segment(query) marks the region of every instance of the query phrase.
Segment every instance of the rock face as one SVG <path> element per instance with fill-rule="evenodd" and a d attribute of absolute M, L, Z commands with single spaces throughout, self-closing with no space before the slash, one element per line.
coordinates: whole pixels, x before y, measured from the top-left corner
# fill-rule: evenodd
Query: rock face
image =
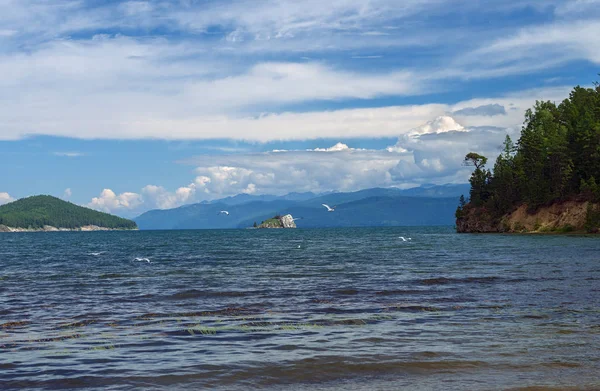
<path fill-rule="evenodd" d="M 589 202 L 575 201 L 564 201 L 541 207 L 533 213 L 528 213 L 526 205 L 522 205 L 510 213 L 499 218 L 493 219 L 485 208 L 466 208 L 462 216 L 456 219 L 457 233 L 500 233 L 504 232 L 517 233 L 535 233 L 581 231 L 585 230 L 588 206 Z M 593 205 L 597 209 L 600 205 Z"/>
<path fill-rule="evenodd" d="M 281 217 L 280 220 L 282 224 L 283 228 L 297 228 L 297 227 L 291 214 L 287 214 L 287 215 Z"/>
<path fill-rule="evenodd" d="M 485 208 L 468 208 L 465 208 L 465 210 L 462 217 L 457 218 L 456 223 L 456 228 L 458 233 L 494 233 L 501 232 L 499 222 L 492 217 Z"/>
<path fill-rule="evenodd" d="M 273 218 L 267 220 L 261 223 L 258 227 L 259 228 L 297 228 L 292 215 L 289 214 L 284 216 L 277 216 Z"/>

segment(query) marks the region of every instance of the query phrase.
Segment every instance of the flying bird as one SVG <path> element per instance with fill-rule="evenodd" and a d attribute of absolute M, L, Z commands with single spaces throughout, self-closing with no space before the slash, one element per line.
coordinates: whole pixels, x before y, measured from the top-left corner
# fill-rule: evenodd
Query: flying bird
<path fill-rule="evenodd" d="M 229 212 L 227 211 L 223 210 L 218 213 L 219 214 L 229 215 Z"/>
<path fill-rule="evenodd" d="M 406 238 L 402 236 L 400 236 L 399 239 L 400 239 L 404 242 L 413 240 L 411 239 L 413 238 Z"/>
<path fill-rule="evenodd" d="M 326 210 L 329 212 L 333 212 L 335 210 L 336 206 L 331 207 L 326 204 L 322 204 L 322 206 L 323 206 L 328 209 Z"/>
<path fill-rule="evenodd" d="M 134 260 L 138 262 L 145 262 L 143 261 L 150 263 L 151 263 L 150 259 L 146 258 L 136 257 Z"/>

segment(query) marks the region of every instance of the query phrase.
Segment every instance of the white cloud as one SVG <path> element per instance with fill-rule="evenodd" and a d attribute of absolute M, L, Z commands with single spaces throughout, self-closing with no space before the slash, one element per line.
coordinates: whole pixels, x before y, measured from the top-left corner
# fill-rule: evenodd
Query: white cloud
<path fill-rule="evenodd" d="M 405 132 L 399 139 L 397 144 L 384 150 L 369 150 L 352 148 L 345 144 L 339 143 L 329 148 L 319 148 L 312 150 L 280 150 L 264 153 L 209 156 L 200 156 L 186 162 L 199 166 L 196 170 L 202 179 L 198 195 L 207 200 L 245 192 L 248 187 L 258 194 L 281 194 L 294 191 L 351 191 L 372 187 L 404 187 L 426 183 L 466 182 L 470 171 L 461 164 L 466 153 L 476 150 L 488 155 L 492 161 L 497 155 L 505 135 L 511 133 L 511 129 L 481 128 L 465 128 L 450 117 L 442 117 L 422 126 Z"/>
<path fill-rule="evenodd" d="M 170 192 L 161 186 L 149 185 L 143 187 L 139 193 L 131 192 L 125 192 L 117 195 L 112 189 L 104 189 L 100 195 L 92 199 L 88 206 L 94 209 L 110 213 L 116 213 L 130 215 L 132 211 L 143 211 L 151 209 L 168 209 L 177 207 L 189 202 L 193 201 L 196 190 L 196 183 L 178 188 L 174 192 Z M 197 178 L 197 182 L 202 185 L 202 178 Z"/>
<path fill-rule="evenodd" d="M 178 188 L 173 194 L 162 187 L 154 185 L 147 185 L 142 190 L 143 199 L 146 207 L 150 208 L 167 209 L 173 208 L 181 205 L 192 199 L 196 191 L 196 185 L 192 183 L 190 185 Z"/>
<path fill-rule="evenodd" d="M 456 122 L 455 118 L 445 115 L 444 116 L 440 116 L 433 120 L 428 122 L 425 124 L 410 130 L 407 135 L 410 136 L 417 136 L 417 135 L 442 133 L 450 131 L 463 131 L 464 127 Z"/>
<path fill-rule="evenodd" d="M 38 134 L 89 139 L 138 139 L 143 138 L 188 139 L 232 138 L 259 141 L 321 137 L 382 137 L 415 127 L 448 111 L 430 106 L 430 111 L 411 121 L 410 107 L 384 107 L 369 109 L 303 112 L 292 105 L 425 94 L 446 88 L 445 82 L 474 78 L 488 78 L 539 70 L 578 60 L 600 63 L 600 50 L 594 38 L 600 35 L 600 21 L 590 17 L 574 19 L 573 14 L 589 14 L 598 1 L 531 0 L 515 3 L 491 0 L 483 7 L 465 0 L 335 0 L 327 2 L 316 0 L 231 0 L 227 2 L 164 2 L 140 1 L 110 2 L 93 6 L 79 0 L 57 0 L 49 3 L 30 0 L 0 0 L 0 104 L 0 140 L 10 140 Z M 473 13 L 490 12 L 507 13 L 516 9 L 556 7 L 556 20 L 540 25 L 479 30 L 466 25 L 458 29 L 429 24 L 436 20 L 414 23 L 415 17 L 425 12 L 438 18 L 451 15 L 457 8 Z M 345 66 L 351 59 L 387 57 L 390 51 L 401 58 L 412 58 L 414 46 L 427 46 L 427 63 L 395 68 L 372 68 Z M 150 31 L 149 35 L 126 36 L 134 30 Z M 120 31 L 114 35 L 92 35 L 97 31 Z M 299 61 L 307 55 L 320 60 Z M 158 35 L 153 28 L 167 33 Z"/>
<path fill-rule="evenodd" d="M 347 145 L 340 142 L 329 148 L 318 148 L 314 149 L 314 151 L 323 152 L 336 152 L 345 151 L 350 149 Z"/>
<path fill-rule="evenodd" d="M 72 195 L 72 191 L 71 188 L 67 188 L 67 190 L 66 188 L 63 194 L 63 199 L 70 199 Z"/>
<path fill-rule="evenodd" d="M 126 192 L 116 195 L 114 191 L 110 189 L 104 189 L 98 197 L 94 197 L 88 205 L 91 208 L 102 211 L 111 213 L 120 211 L 121 210 L 134 209 L 143 204 L 143 200 L 140 194 L 130 192 Z"/>
<path fill-rule="evenodd" d="M 160 39 L 140 40 L 120 36 L 111 38 L 98 37 L 87 42 L 63 41 L 49 43 L 28 54 L 0 55 L 0 101 L 4 107 L 0 114 L 0 139 L 9 140 L 36 134 L 89 139 L 203 139 L 226 138 L 259 141 L 349 137 L 382 137 L 396 135 L 450 111 L 448 105 L 438 104 L 306 112 L 269 112 L 257 115 L 253 111 L 280 105 L 317 101 L 335 101 L 343 99 L 369 99 L 385 96 L 410 95 L 428 92 L 433 76 L 404 71 L 391 71 L 375 73 L 342 70 L 324 63 L 260 63 L 238 73 L 211 61 L 200 61 L 194 56 L 199 50 L 185 43 L 176 45 Z M 185 57 L 181 53 L 190 53 L 192 59 Z"/>
<path fill-rule="evenodd" d="M 0 192 L 0 205 L 6 204 L 12 202 L 16 200 L 10 196 L 7 192 Z"/>
<path fill-rule="evenodd" d="M 600 34 L 600 20 L 596 19 L 559 21 L 549 24 L 524 27 L 513 33 L 493 40 L 468 53 L 463 54 L 449 63 L 447 69 L 442 71 L 438 76 L 469 78 L 487 78 L 518 74 L 523 74 L 546 69 L 556 68 L 572 61 L 585 60 L 595 64 L 600 64 L 600 47 L 597 43 L 597 38 Z"/>
<path fill-rule="evenodd" d="M 156 208 L 170 208 L 189 203 L 243 193 L 250 194 L 281 194 L 294 191 L 350 191 L 372 187 L 408 187 L 428 183 L 465 183 L 472 170 L 461 165 L 465 154 L 474 150 L 488 157 L 492 166 L 507 133 L 516 141 L 519 136 L 524 110 L 529 107 L 539 98 L 558 100 L 567 95 L 569 88 L 562 88 L 526 91 L 497 98 L 475 99 L 451 105 L 432 105 L 338 111 L 323 113 L 283 114 L 296 120 L 277 122 L 278 116 L 266 116 L 253 120 L 265 129 L 275 129 L 277 125 L 294 123 L 298 128 L 288 128 L 290 137 L 314 138 L 330 136 L 334 137 L 343 131 L 348 139 L 361 135 L 368 136 L 385 134 L 398 136 L 397 143 L 382 150 L 357 149 L 341 141 L 330 147 L 305 150 L 278 150 L 261 153 L 236 153 L 200 156 L 181 162 L 196 166 L 196 178 L 189 184 L 173 191 L 157 186 L 147 186 L 138 193 L 127 193 L 138 202 L 129 203 L 128 208 L 140 211 Z M 489 116 L 487 111 L 464 109 L 487 107 L 498 105 L 505 108 L 505 114 Z M 115 211 L 124 207 L 124 203 L 103 202 Z M 251 134 L 255 128 L 247 122 L 243 129 Z M 107 199 L 124 198 L 109 192 Z M 435 118 L 424 122 L 425 117 Z"/>

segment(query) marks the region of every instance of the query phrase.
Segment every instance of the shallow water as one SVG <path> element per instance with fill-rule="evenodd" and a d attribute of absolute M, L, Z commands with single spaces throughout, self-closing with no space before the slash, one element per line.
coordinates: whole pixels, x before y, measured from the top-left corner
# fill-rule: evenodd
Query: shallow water
<path fill-rule="evenodd" d="M 0 389 L 135 389 L 282 389 L 303 390 L 390 389 L 457 390 L 534 389 L 599 389 L 600 381 L 600 238 L 580 236 L 456 235 L 450 228 L 364 228 L 356 229 L 187 231 L 0 234 Z M 405 243 L 398 236 L 413 238 Z"/>

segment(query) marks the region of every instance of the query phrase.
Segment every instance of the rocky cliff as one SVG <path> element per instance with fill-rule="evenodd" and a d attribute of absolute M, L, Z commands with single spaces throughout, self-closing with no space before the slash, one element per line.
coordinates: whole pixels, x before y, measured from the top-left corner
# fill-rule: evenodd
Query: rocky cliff
<path fill-rule="evenodd" d="M 484 208 L 466 207 L 460 217 L 455 221 L 458 233 L 500 233 L 504 232 L 517 233 L 539 233 L 562 232 L 598 232 L 597 217 L 590 216 L 590 213 L 597 214 L 600 209 L 600 204 L 591 204 L 587 201 L 564 201 L 541 207 L 533 212 L 529 212 L 526 205 L 521 205 L 512 212 L 496 219 Z"/>

